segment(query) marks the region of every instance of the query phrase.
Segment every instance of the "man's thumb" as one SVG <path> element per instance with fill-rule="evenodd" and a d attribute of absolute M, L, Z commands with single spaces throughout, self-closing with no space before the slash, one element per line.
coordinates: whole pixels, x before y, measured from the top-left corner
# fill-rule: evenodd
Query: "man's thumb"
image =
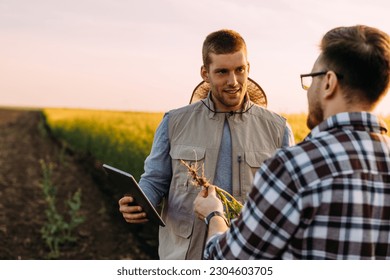
<path fill-rule="evenodd" d="M 216 186 L 212 185 L 211 184 L 208 188 L 208 193 L 214 195 L 216 194 Z"/>

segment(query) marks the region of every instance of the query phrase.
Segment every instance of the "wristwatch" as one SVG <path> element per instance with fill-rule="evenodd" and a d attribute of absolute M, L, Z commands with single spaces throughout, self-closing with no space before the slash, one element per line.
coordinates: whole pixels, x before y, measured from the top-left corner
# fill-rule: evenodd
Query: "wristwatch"
<path fill-rule="evenodd" d="M 219 211 L 214 211 L 212 212 L 206 217 L 204 219 L 205 224 L 208 226 L 212 217 L 217 216 L 219 216 L 223 218 L 227 226 L 229 226 L 229 224 L 224 215 L 224 214 Z"/>

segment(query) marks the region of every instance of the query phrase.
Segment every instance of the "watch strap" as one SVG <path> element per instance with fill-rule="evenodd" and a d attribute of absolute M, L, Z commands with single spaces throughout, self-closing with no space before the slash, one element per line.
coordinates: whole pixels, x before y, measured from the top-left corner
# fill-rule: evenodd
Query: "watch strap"
<path fill-rule="evenodd" d="M 227 225 L 228 225 L 228 223 L 225 216 L 224 215 L 224 214 L 219 211 L 214 211 L 209 214 L 204 219 L 205 224 L 208 226 L 212 217 L 217 216 L 218 216 L 222 217 Z"/>

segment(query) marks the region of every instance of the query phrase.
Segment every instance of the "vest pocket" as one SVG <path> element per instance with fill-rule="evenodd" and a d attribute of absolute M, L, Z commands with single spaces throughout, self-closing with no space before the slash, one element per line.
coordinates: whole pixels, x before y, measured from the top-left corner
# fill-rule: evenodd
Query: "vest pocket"
<path fill-rule="evenodd" d="M 205 155 L 205 148 L 192 146 L 182 145 L 172 145 L 170 152 L 170 155 L 172 159 L 172 165 L 173 175 L 171 185 L 171 189 L 172 187 L 181 192 L 199 193 L 199 189 L 193 185 L 192 181 L 193 181 L 188 172 L 187 167 L 182 164 L 180 160 L 184 161 L 189 165 L 197 170 L 199 175 L 201 174 L 202 167 L 204 163 Z"/>
<path fill-rule="evenodd" d="M 172 208 L 167 212 L 169 213 L 167 221 L 171 227 L 172 230 L 174 234 L 180 238 L 188 239 L 191 236 L 193 228 L 194 220 L 194 214 L 186 214 L 179 212 L 176 210 Z M 175 237 L 170 237 L 173 238 Z"/>
<path fill-rule="evenodd" d="M 173 173 L 170 190 L 169 189 L 168 208 L 168 214 L 173 233 L 179 238 L 189 239 L 192 233 L 194 220 L 193 206 L 193 202 L 201 189 L 193 185 L 192 180 L 188 172 L 187 167 L 183 165 L 180 160 L 184 161 L 189 165 L 193 167 L 199 168 L 199 174 L 204 163 L 205 155 L 205 148 L 183 145 L 174 145 L 171 146 L 170 155 L 172 159 L 172 169 Z M 177 241 L 178 242 L 186 242 L 184 241 Z"/>
<path fill-rule="evenodd" d="M 251 151 L 249 152 L 245 152 L 245 164 L 243 164 L 242 170 L 243 174 L 241 176 L 242 180 L 241 185 L 244 189 L 245 193 L 249 192 L 251 188 L 253 183 L 253 179 L 256 172 L 259 168 L 263 162 L 265 160 L 272 156 L 273 152 L 271 151 L 260 151 L 262 152 L 255 151 Z"/>

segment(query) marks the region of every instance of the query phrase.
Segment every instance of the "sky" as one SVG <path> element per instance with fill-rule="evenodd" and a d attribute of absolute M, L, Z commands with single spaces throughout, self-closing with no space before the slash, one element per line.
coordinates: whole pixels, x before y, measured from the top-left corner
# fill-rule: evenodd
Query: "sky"
<path fill-rule="evenodd" d="M 249 76 L 261 85 L 267 96 L 269 109 L 281 113 L 307 113 L 306 92 L 301 88 L 299 74 L 310 72 L 319 52 L 318 44 L 325 33 L 334 27 L 359 24 L 372 25 L 390 34 L 390 1 L 386 0 L 235 0 L 65 0 L 0 0 L 0 106 L 81 108 L 135 111 L 163 112 L 186 105 L 196 85 L 202 81 L 200 75 L 202 42 L 209 33 L 223 28 L 234 29 L 243 36 L 247 44 L 248 56 L 251 66 Z M 390 114 L 390 93 L 375 110 L 381 114 Z"/>

